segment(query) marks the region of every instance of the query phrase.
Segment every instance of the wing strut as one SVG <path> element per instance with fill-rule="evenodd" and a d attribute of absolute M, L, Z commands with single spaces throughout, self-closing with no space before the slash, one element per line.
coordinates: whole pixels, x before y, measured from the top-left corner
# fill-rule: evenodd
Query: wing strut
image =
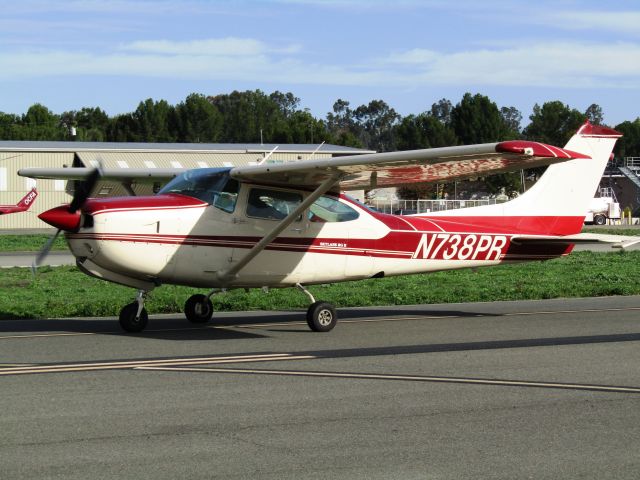
<path fill-rule="evenodd" d="M 217 275 L 220 280 L 225 283 L 232 279 L 254 258 L 261 252 L 300 215 L 320 197 L 334 186 L 339 180 L 341 176 L 340 172 L 335 172 L 321 184 L 308 196 L 304 200 L 296 209 L 278 223 L 273 230 L 265 236 L 254 246 L 250 249 L 248 253 L 230 268 L 226 270 L 219 271 Z"/>

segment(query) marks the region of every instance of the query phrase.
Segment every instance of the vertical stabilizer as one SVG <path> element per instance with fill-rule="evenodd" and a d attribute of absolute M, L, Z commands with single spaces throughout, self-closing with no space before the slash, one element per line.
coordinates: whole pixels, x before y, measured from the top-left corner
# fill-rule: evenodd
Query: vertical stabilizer
<path fill-rule="evenodd" d="M 594 196 L 606 166 L 611 156 L 616 140 L 622 136 L 618 131 L 605 127 L 592 125 L 586 121 L 564 148 L 591 156 L 590 160 L 578 159 L 556 164 L 549 166 L 541 178 L 527 192 L 516 199 L 505 204 L 507 214 L 546 216 L 559 216 L 580 217 L 584 218 L 591 200 Z"/>
<path fill-rule="evenodd" d="M 25 211 L 29 209 L 34 202 L 39 193 L 34 186 L 31 191 L 26 194 L 17 204 L 16 206 L 20 208 L 20 210 Z"/>

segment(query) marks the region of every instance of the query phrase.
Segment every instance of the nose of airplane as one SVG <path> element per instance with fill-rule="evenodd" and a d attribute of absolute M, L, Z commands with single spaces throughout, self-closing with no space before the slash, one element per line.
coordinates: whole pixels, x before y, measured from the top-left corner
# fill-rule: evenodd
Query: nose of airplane
<path fill-rule="evenodd" d="M 73 213 L 69 211 L 69 207 L 65 205 L 62 205 L 41 213 L 39 217 L 41 220 L 61 230 L 69 232 L 77 232 L 79 228 L 81 216 L 79 211 Z"/>

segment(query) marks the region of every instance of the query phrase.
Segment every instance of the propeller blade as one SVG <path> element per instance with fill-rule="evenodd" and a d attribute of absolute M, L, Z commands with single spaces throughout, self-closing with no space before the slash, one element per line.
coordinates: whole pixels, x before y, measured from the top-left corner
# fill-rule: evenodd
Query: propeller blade
<path fill-rule="evenodd" d="M 84 181 L 78 182 L 76 184 L 73 198 L 69 206 L 69 212 L 74 213 L 80 209 L 81 209 L 85 202 L 89 197 L 96 184 L 102 176 L 102 171 L 100 165 L 92 171 Z"/>
<path fill-rule="evenodd" d="M 47 256 L 53 245 L 53 244 L 61 232 L 59 228 L 52 237 L 49 238 L 35 259 L 32 264 L 32 271 L 35 276 L 37 268 Z"/>

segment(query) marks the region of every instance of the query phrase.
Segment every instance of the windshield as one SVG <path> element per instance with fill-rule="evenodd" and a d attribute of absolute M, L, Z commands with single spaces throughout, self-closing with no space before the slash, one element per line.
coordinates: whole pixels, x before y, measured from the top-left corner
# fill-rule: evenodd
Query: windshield
<path fill-rule="evenodd" d="M 157 194 L 163 194 L 174 193 L 193 197 L 204 201 L 220 209 L 230 213 L 234 210 L 237 198 L 239 186 L 237 181 L 229 177 L 229 169 L 211 168 L 190 170 L 180 175 L 171 181 L 160 190 Z"/>

